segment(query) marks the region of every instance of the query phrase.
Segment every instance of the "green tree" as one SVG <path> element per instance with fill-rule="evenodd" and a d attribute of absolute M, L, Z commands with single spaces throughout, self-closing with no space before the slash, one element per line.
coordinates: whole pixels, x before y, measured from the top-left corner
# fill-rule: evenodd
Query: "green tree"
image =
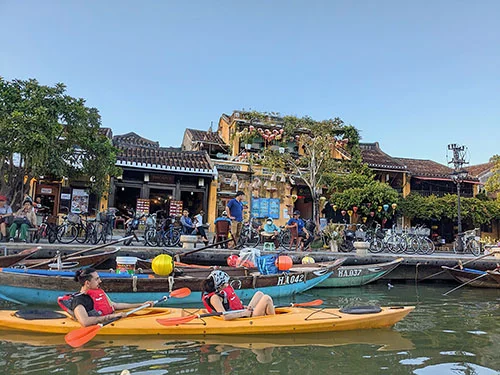
<path fill-rule="evenodd" d="M 20 202 L 29 188 L 29 184 L 32 179 L 42 175 L 57 178 L 86 176 L 94 181 L 90 189 L 99 195 L 107 189 L 109 176 L 119 175 L 119 169 L 115 166 L 117 150 L 113 147 L 110 140 L 99 133 L 101 119 L 97 109 L 85 107 L 85 100 L 67 95 L 65 85 L 59 83 L 52 87 L 41 85 L 34 79 L 8 81 L 0 76 L 0 177 L 0 191 L 10 197 L 13 204 Z"/>
<path fill-rule="evenodd" d="M 486 191 L 491 194 L 495 194 L 498 200 L 500 201 L 500 155 L 495 155 L 489 160 L 491 161 L 495 163 L 495 164 L 492 170 L 492 174 L 488 179 L 485 185 Z"/>

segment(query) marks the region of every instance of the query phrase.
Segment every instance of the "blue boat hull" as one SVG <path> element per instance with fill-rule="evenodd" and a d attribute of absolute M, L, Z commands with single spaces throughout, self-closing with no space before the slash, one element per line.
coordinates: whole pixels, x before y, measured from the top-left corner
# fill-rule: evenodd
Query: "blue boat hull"
<path fill-rule="evenodd" d="M 57 298 L 62 295 L 73 293 L 77 290 L 51 290 L 23 287 L 4 285 L 0 285 L 0 298 L 12 302 L 20 304 L 48 305 L 51 306 L 57 305 Z M 286 297 L 303 292 L 314 287 L 329 277 L 333 272 L 326 272 L 322 275 L 299 283 L 283 284 L 282 285 L 247 289 L 236 289 L 237 295 L 244 301 L 250 300 L 254 293 L 259 290 L 275 299 L 277 298 Z M 168 291 L 168 286 L 165 286 L 165 292 L 112 292 L 108 293 L 109 297 L 115 302 L 141 303 L 148 300 L 157 300 L 164 296 Z M 179 306 L 189 304 L 196 304 L 200 305 L 201 297 L 201 292 L 197 291 L 193 291 L 189 296 L 181 299 L 171 298 L 168 302 L 168 306 Z"/>

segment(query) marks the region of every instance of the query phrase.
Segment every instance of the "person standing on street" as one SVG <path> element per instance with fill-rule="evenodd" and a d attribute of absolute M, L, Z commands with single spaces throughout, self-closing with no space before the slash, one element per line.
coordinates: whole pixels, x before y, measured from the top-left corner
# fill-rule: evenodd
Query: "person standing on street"
<path fill-rule="evenodd" d="M 243 204 L 242 202 L 245 196 L 245 193 L 241 191 L 238 191 L 235 198 L 231 199 L 227 204 L 226 209 L 228 216 L 231 220 L 231 233 L 233 237 L 234 243 L 235 248 L 239 240 L 243 223 Z"/>

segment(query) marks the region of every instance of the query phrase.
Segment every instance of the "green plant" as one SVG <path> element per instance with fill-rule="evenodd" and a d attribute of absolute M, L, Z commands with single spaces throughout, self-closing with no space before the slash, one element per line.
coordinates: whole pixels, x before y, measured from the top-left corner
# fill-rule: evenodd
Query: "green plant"
<path fill-rule="evenodd" d="M 323 230 L 323 235 L 328 241 L 329 242 L 334 241 L 338 243 L 336 244 L 340 244 L 343 242 L 343 238 L 342 233 L 344 228 L 343 225 L 339 224 L 329 223 Z"/>

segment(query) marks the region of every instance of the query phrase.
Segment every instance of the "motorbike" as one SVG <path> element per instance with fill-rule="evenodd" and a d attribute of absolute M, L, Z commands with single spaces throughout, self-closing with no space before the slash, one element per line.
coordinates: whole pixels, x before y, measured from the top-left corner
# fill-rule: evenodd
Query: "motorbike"
<path fill-rule="evenodd" d="M 133 237 L 126 240 L 122 243 L 126 246 L 129 246 L 132 242 L 134 240 L 138 242 L 140 242 L 140 241 L 136 234 L 136 230 L 138 230 L 141 219 L 145 217 L 145 214 L 137 215 L 137 214 L 134 210 L 130 210 L 129 213 L 131 217 L 132 218 L 128 220 L 125 225 L 126 225 L 125 237 L 133 236 Z"/>

